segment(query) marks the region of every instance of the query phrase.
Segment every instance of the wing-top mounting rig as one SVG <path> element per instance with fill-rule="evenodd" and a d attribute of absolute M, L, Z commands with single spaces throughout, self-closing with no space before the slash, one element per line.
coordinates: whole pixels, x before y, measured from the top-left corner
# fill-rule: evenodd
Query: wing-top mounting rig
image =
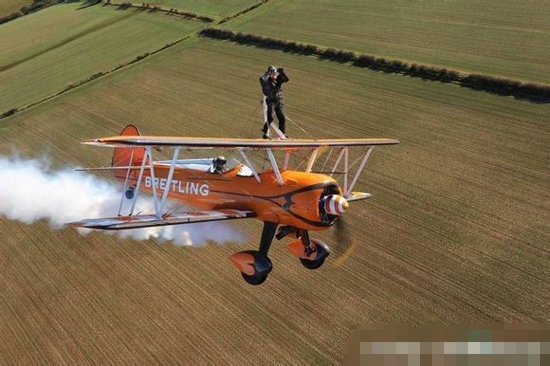
<path fill-rule="evenodd" d="M 239 252 L 231 256 L 232 262 L 249 284 L 257 285 L 264 282 L 272 268 L 268 253 L 273 238 L 281 239 L 288 236 L 297 239 L 288 246 L 306 268 L 315 269 L 322 265 L 329 254 L 329 247 L 320 241 L 309 237 L 309 232 L 325 230 L 331 227 L 349 207 L 349 203 L 369 198 L 370 194 L 353 190 L 375 146 L 398 144 L 397 140 L 383 138 L 377 139 L 294 139 L 278 140 L 203 138 L 159 136 L 142 136 L 134 125 L 128 125 L 119 136 L 83 141 L 84 144 L 113 147 L 114 151 L 111 167 L 83 169 L 88 170 L 108 170 L 125 183 L 118 214 L 112 217 L 89 219 L 68 223 L 74 227 L 109 230 L 116 230 L 248 218 L 255 218 L 264 222 L 259 249 Z M 235 152 L 243 160 L 218 158 L 180 159 L 180 152 L 201 149 L 223 149 Z M 154 211 L 147 214 L 135 213 L 135 203 L 141 191 L 152 194 Z M 169 212 L 167 208 L 168 197 L 198 209 L 192 212 Z M 349 150 L 354 147 L 363 149 L 354 163 L 360 163 L 353 173 Z M 251 159 L 251 153 L 265 153 L 266 170 Z M 172 152 L 171 159 L 155 160 L 154 153 L 159 148 Z M 308 157 L 299 160 L 300 169 L 292 166 L 293 154 L 306 152 Z M 330 149 L 319 173 L 313 170 L 315 163 Z M 124 198 L 130 201 L 129 213 L 122 212 Z"/>

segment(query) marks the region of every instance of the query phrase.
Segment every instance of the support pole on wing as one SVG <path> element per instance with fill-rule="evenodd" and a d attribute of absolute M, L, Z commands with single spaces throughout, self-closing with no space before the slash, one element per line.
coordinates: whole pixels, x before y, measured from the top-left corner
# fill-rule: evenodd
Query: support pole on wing
<path fill-rule="evenodd" d="M 272 128 L 281 140 L 286 140 L 287 138 L 283 132 L 272 122 L 269 126 Z"/>

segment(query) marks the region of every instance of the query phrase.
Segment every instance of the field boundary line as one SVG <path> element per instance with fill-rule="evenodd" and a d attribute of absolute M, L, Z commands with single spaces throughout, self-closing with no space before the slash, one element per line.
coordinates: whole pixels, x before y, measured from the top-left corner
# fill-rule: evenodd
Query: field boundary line
<path fill-rule="evenodd" d="M 129 1 L 115 2 L 108 0 L 100 0 L 99 2 L 103 4 L 103 6 L 116 6 L 120 9 L 123 10 L 131 8 L 142 10 L 147 10 L 150 12 L 164 12 L 170 15 L 174 15 L 179 16 L 185 19 L 197 20 L 208 23 L 212 23 L 216 21 L 216 19 L 212 17 L 191 12 L 182 9 L 165 7 L 161 5 L 157 5 L 146 3 L 137 4 Z M 218 24 L 222 24 L 247 13 L 269 2 L 269 0 L 261 0 L 256 3 L 244 9 L 232 14 L 225 16 L 216 23 Z"/>
<path fill-rule="evenodd" d="M 147 10 L 149 12 L 163 12 L 172 15 L 179 16 L 183 19 L 191 20 L 195 20 L 207 23 L 211 23 L 215 22 L 215 19 L 211 17 L 186 11 L 181 9 L 164 7 L 160 5 L 155 5 L 147 3 L 136 4 L 128 1 L 118 2 L 113 2 L 110 0 L 103 0 L 99 1 L 105 6 L 116 6 L 120 10 L 125 10 L 129 8 L 137 9 L 143 11 Z"/>

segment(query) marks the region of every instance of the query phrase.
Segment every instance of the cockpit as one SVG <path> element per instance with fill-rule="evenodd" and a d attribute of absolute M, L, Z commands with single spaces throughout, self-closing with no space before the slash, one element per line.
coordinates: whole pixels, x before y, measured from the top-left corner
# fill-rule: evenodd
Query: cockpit
<path fill-rule="evenodd" d="M 212 174 L 223 174 L 236 168 L 239 167 L 237 174 L 237 176 L 248 177 L 253 175 L 252 169 L 235 158 L 225 159 L 222 155 L 214 158 L 184 159 L 178 159 L 176 162 L 176 167 L 195 170 L 205 172 Z M 158 162 L 161 164 L 171 165 L 171 161 L 168 160 L 164 161 Z"/>

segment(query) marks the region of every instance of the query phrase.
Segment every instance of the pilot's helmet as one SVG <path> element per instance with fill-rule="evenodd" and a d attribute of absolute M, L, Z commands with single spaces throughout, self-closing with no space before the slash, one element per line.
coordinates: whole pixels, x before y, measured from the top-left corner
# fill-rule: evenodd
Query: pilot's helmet
<path fill-rule="evenodd" d="M 272 66 L 269 66 L 267 71 L 268 75 L 273 75 L 277 73 L 277 68 L 275 66 L 271 65 Z"/>
<path fill-rule="evenodd" d="M 218 156 L 218 157 L 214 159 L 214 164 L 219 165 L 225 165 L 227 161 L 224 156 Z"/>

